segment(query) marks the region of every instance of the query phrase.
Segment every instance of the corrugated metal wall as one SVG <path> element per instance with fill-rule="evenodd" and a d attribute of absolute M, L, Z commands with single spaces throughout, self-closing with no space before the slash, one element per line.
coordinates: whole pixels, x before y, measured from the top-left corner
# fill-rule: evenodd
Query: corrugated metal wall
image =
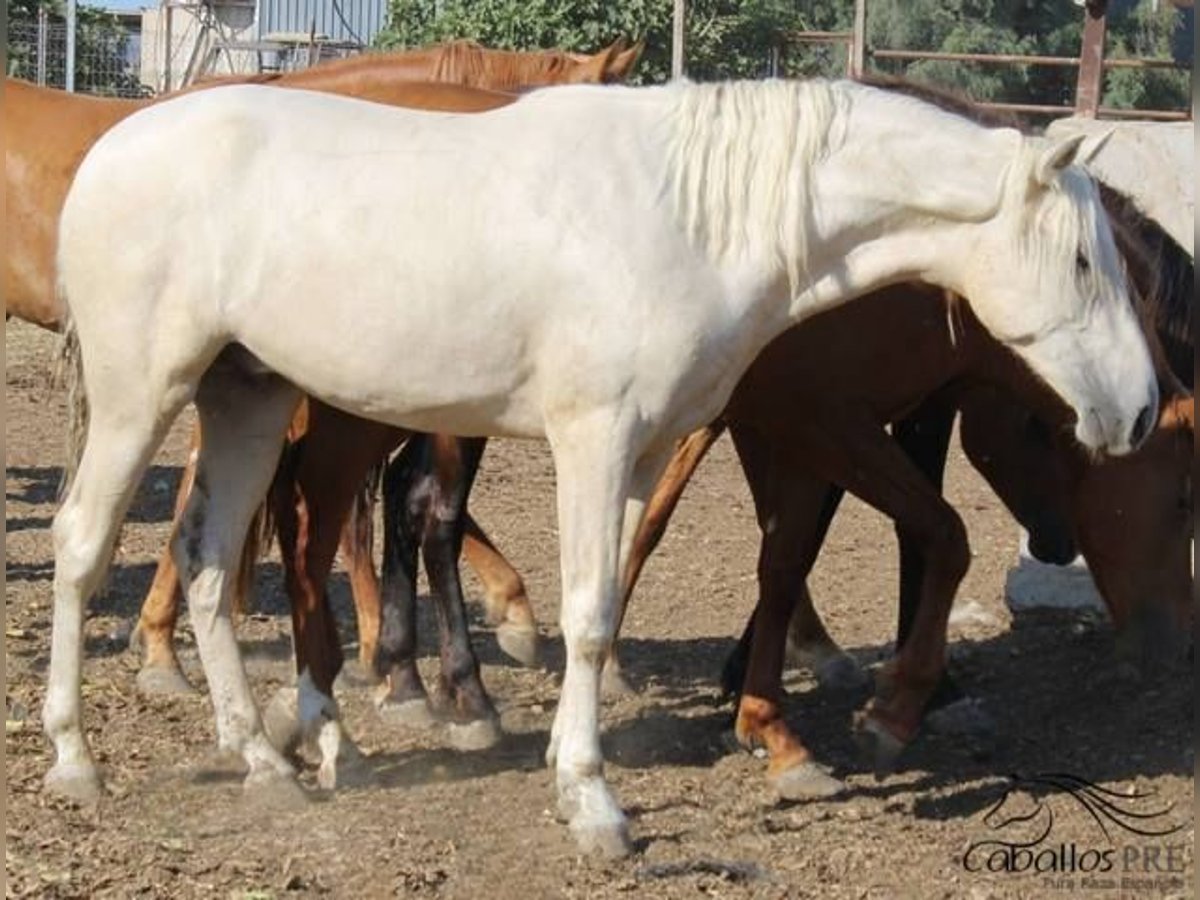
<path fill-rule="evenodd" d="M 386 23 L 388 0 L 257 0 L 257 13 L 258 33 L 260 38 L 274 32 L 308 32 L 315 22 L 316 33 L 337 41 L 352 41 L 369 44 Z"/>

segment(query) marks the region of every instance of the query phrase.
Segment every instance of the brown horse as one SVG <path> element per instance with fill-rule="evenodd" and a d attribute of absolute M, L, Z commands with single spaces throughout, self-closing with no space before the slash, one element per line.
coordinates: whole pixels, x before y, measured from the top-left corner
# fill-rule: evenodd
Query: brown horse
<path fill-rule="evenodd" d="M 957 514 L 940 497 L 941 469 L 956 407 L 961 410 L 963 447 L 1021 521 L 1036 532 L 1055 519 L 1068 522 L 1105 598 L 1127 653 L 1161 654 L 1165 642 L 1190 633 L 1191 460 L 1194 430 L 1194 402 L 1162 358 L 1159 362 L 1162 409 L 1153 439 L 1125 460 L 1088 459 L 1065 433 L 1066 411 L 979 327 L 964 304 L 928 291 L 902 286 L 885 302 L 871 298 L 858 308 L 833 311 L 783 335 L 763 353 L 740 384 L 724 416 L 749 481 L 763 532 L 759 604 L 726 680 L 741 695 L 736 729 L 742 742 L 767 746 L 772 779 L 784 796 L 807 796 L 835 789 L 779 717 L 778 694 L 790 619 L 792 640 L 811 658 L 834 661 L 841 655 L 817 616 L 805 583 L 840 497 L 839 485 L 894 518 L 903 551 L 899 654 L 884 670 L 864 724 L 880 763 L 888 763 L 914 734 L 941 675 L 946 614 L 969 560 L 965 530 Z M 719 425 L 696 433 L 679 447 L 675 463 L 656 491 L 636 542 L 625 586 L 631 589 L 641 563 L 660 538 L 684 484 L 722 429 Z M 932 391 L 925 407 L 899 426 L 900 441 L 887 436 L 884 426 Z M 902 446 L 915 432 L 924 444 L 925 471 L 910 461 Z M 1129 266 L 1144 288 L 1154 282 L 1146 266 Z M 1155 322 L 1165 330 L 1178 329 L 1178 315 Z M 1137 257 L 1126 228 L 1123 244 L 1127 259 Z M 801 417 L 780 416 L 787 407 L 805 410 Z M 827 361 L 838 359 L 836 379 Z"/>

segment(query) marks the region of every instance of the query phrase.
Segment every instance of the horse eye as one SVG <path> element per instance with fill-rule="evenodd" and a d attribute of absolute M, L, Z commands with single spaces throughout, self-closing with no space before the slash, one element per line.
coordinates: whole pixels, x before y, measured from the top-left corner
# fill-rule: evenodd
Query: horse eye
<path fill-rule="evenodd" d="M 1090 270 L 1091 266 L 1089 261 L 1082 251 L 1077 251 L 1076 258 L 1076 266 L 1079 274 L 1087 274 Z"/>

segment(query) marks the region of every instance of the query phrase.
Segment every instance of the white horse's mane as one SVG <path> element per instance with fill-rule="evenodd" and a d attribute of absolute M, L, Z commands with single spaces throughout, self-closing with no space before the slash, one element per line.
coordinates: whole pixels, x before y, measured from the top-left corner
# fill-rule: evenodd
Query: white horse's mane
<path fill-rule="evenodd" d="M 811 168 L 829 146 L 839 106 L 833 84 L 823 79 L 801 81 L 730 82 L 706 84 L 679 83 L 672 85 L 674 122 L 669 170 L 675 207 L 689 236 L 718 260 L 750 253 L 766 253 L 785 269 L 794 292 L 805 266 L 809 209 L 808 187 Z"/>

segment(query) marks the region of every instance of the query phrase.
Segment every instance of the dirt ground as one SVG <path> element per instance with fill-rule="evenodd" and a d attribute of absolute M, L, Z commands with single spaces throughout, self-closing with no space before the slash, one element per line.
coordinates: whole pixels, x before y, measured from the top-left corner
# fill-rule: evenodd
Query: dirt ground
<path fill-rule="evenodd" d="M 486 684 L 502 710 L 505 740 L 488 752 L 456 753 L 434 732 L 407 734 L 378 720 L 366 688 L 346 678 L 338 696 L 348 727 L 370 758 L 376 784 L 330 794 L 317 790 L 311 769 L 303 777 L 312 801 L 299 810 L 271 811 L 243 796 L 239 773 L 214 758 L 214 726 L 207 698 L 149 699 L 138 696 L 127 638 L 163 542 L 189 423 L 179 422 L 146 479 L 125 529 L 106 596 L 93 600 L 86 629 L 85 723 L 108 784 L 100 806 L 83 810 L 39 791 L 52 754 L 39 722 L 49 645 L 53 559 L 49 532 L 61 459 L 64 404 L 46 385 L 55 339 L 13 322 L 6 334 L 6 868 L 8 897 L 453 897 L 1042 897 L 1194 897 L 1193 672 L 1181 667 L 1148 682 L 1120 676 L 1112 662 L 1112 630 L 1104 623 L 1064 614 L 1012 620 L 1003 600 L 1004 574 L 1015 556 L 1016 526 L 955 447 L 948 475 L 949 494 L 968 523 L 975 557 L 952 624 L 950 666 L 996 723 L 991 734 L 924 733 L 904 755 L 900 772 L 878 780 L 856 754 L 849 723 L 867 692 L 820 689 L 806 672 L 787 675 L 788 718 L 851 789 L 830 801 L 779 805 L 765 783 L 765 761 L 730 748 L 730 710 L 718 703 L 717 674 L 754 601 L 757 533 L 749 497 L 728 442 L 717 446 L 686 494 L 662 547 L 646 571 L 623 634 L 623 659 L 639 693 L 605 705 L 604 740 L 608 775 L 630 817 L 637 852 L 619 863 L 582 858 L 553 812 L 553 778 L 542 762 L 564 659 L 557 628 L 557 552 L 551 459 L 541 443 L 493 442 L 471 508 L 526 577 L 547 642 L 543 670 L 509 664 L 478 617 L 473 628 Z M 865 666 L 887 655 L 895 617 L 896 556 L 889 524 L 859 503 L 846 502 L 820 560 L 812 588 L 833 634 Z M 241 628 L 248 669 L 261 701 L 292 678 L 289 626 L 276 558 L 259 566 L 257 610 Z M 1134 821 L 1169 834 L 1138 836 L 1092 815 L 1077 796 L 1043 788 L 1016 792 L 997 815 L 1015 821 L 1001 834 L 984 820 L 1014 774 L 1071 773 L 1116 793 L 1085 795 L 1159 816 Z M 977 871 L 987 848 L 967 853 L 980 840 L 1014 837 L 1030 812 L 1030 827 L 1054 817 L 1035 871 Z M 331 587 L 350 657 L 355 653 L 352 606 L 340 572 Z M 204 684 L 189 627 L 180 636 L 188 676 Z"/>

